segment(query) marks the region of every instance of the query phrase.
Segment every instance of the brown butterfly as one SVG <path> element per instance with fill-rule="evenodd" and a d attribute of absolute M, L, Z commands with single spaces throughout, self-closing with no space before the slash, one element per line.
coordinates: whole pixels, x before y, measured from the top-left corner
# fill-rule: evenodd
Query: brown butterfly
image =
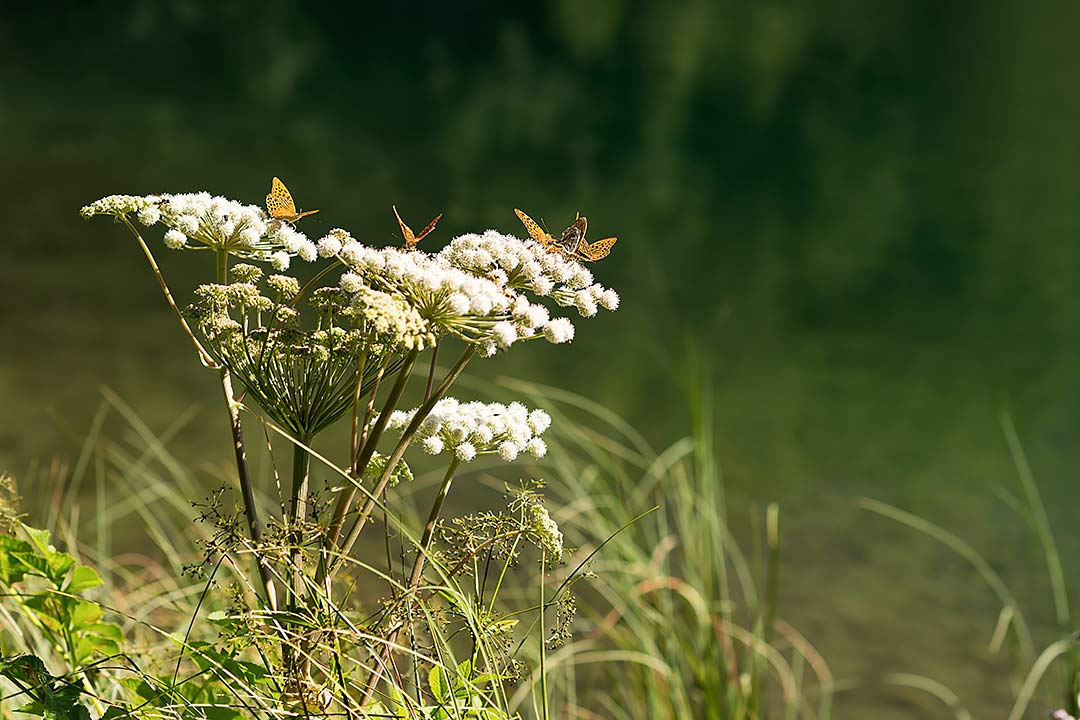
<path fill-rule="evenodd" d="M 319 210 L 313 210 L 302 212 L 298 212 L 292 197 L 285 185 L 278 177 L 273 177 L 271 193 L 266 196 L 266 204 L 269 215 L 273 218 L 287 222 L 294 223 L 301 218 L 319 212 Z"/>
<path fill-rule="evenodd" d="M 418 234 L 414 234 L 410 227 L 403 221 L 395 206 L 392 206 L 400 227 L 405 241 L 405 249 L 410 250 L 415 249 L 418 243 L 435 228 L 436 224 L 442 218 L 442 213 L 439 214 L 424 227 Z"/>

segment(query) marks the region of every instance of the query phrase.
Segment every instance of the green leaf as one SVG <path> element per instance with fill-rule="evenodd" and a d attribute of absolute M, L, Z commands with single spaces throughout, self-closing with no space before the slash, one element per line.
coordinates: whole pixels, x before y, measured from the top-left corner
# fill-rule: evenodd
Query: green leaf
<path fill-rule="evenodd" d="M 69 613 L 71 630 L 77 631 L 82 627 L 95 623 L 104 616 L 104 611 L 98 604 L 85 600 L 76 600 L 70 608 Z M 65 600 L 70 600 L 70 598 L 62 598 Z"/>
<path fill-rule="evenodd" d="M 31 712 L 47 720 L 90 720 L 89 711 L 78 702 L 81 694 L 79 687 L 52 676 L 41 659 L 32 655 L 22 655 L 0 660 L 0 674 L 27 688 L 26 693 L 32 700 L 26 711 Z"/>
<path fill-rule="evenodd" d="M 70 604 L 70 598 L 55 595 L 46 591 L 20 600 L 23 607 L 31 611 L 33 615 L 42 626 L 52 632 L 59 632 L 66 627 L 66 611 Z"/>
<path fill-rule="evenodd" d="M 0 535 L 0 582 L 9 586 L 24 579 L 26 568 L 25 564 L 18 560 L 18 555 L 32 554 L 33 549 L 30 544 L 8 535 Z"/>
<path fill-rule="evenodd" d="M 46 575 L 57 587 L 61 587 L 64 578 L 76 563 L 75 558 L 69 554 L 59 551 L 49 543 L 51 535 L 49 531 L 32 528 L 25 525 L 20 525 L 36 547 L 41 558 L 46 561 Z"/>
<path fill-rule="evenodd" d="M 429 687 L 433 697 L 437 703 L 441 705 L 446 703 L 449 699 L 451 695 L 443 668 L 437 665 L 432 667 L 428 674 L 428 679 Z"/>
<path fill-rule="evenodd" d="M 83 565 L 79 565 L 74 568 L 64 589 L 67 593 L 75 594 L 87 589 L 99 586 L 103 584 L 103 580 L 93 568 Z"/>

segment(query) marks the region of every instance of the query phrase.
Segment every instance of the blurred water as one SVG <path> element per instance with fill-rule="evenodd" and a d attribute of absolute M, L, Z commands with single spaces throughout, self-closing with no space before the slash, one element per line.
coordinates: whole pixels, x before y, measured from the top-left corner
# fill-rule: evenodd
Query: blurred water
<path fill-rule="evenodd" d="M 595 272 L 624 297 L 620 312 L 581 323 L 572 347 L 535 347 L 495 360 L 485 369 L 574 389 L 627 416 L 660 445 L 687 432 L 686 352 L 692 344 L 715 366 L 720 449 L 732 492 L 746 502 L 780 501 L 787 512 L 786 609 L 844 675 L 921 671 L 954 686 L 981 716 L 1003 715 L 1004 667 L 984 651 L 997 610 L 960 562 L 852 506 L 858 494 L 884 498 L 936 519 L 990 550 L 1048 618 L 1049 602 L 1036 554 L 1023 549 L 1021 523 L 993 498 L 997 489 L 1016 485 L 996 416 L 1006 406 L 1016 419 L 1067 551 L 1079 544 L 1072 527 L 1077 427 L 1077 195 L 1080 188 L 1080 89 L 1068 71 L 1080 58 L 1073 34 L 1080 8 L 1073 3 L 792 2 L 568 0 L 519 6 L 386 7 L 146 0 L 71 10 L 44 4 L 5 12 L 0 29 L 0 192 L 6 208 L 0 243 L 0 341 L 0 468 L 23 474 L 34 460 L 70 452 L 89 423 L 103 383 L 113 388 L 159 429 L 192 403 L 209 409 L 177 439 L 177 454 L 192 466 L 227 458 L 213 379 L 194 363 L 137 251 L 119 227 L 78 219 L 77 208 L 102 194 L 204 189 L 258 203 L 275 173 L 286 179 L 302 207 L 322 209 L 310 233 L 341 225 L 374 244 L 394 242 L 393 202 L 414 225 L 440 211 L 447 213 L 429 243 L 488 226 L 520 233 L 511 209 L 519 205 L 557 230 L 578 210 L 588 214 L 594 237 L 618 233 L 620 243 Z M 950 717 L 905 693 L 866 687 L 839 701 L 846 715 Z M 206 278 L 205 258 L 162 252 L 174 290 Z"/>

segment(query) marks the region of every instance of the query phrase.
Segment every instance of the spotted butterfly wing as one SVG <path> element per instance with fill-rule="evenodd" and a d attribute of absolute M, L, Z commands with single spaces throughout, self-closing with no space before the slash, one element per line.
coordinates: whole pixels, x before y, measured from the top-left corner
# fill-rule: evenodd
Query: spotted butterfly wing
<path fill-rule="evenodd" d="M 302 212 L 297 212 L 292 196 L 284 184 L 278 177 L 273 177 L 271 193 L 266 196 L 266 202 L 268 213 L 272 218 L 292 223 L 303 217 L 317 213 L 320 210 L 314 210 Z"/>
<path fill-rule="evenodd" d="M 615 237 L 610 237 L 591 243 L 582 243 L 577 250 L 576 256 L 584 260 L 592 262 L 602 259 L 610 253 L 611 248 L 618 239 Z"/>
<path fill-rule="evenodd" d="M 519 209 L 515 208 L 515 212 L 532 238 L 546 248 L 548 248 L 556 241 L 551 235 L 543 230 L 532 218 Z"/>

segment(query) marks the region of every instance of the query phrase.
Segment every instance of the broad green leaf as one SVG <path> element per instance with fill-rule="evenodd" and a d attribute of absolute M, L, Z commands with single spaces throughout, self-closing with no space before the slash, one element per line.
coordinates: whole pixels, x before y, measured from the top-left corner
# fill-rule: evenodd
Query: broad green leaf
<path fill-rule="evenodd" d="M 449 699 L 451 694 L 443 668 L 437 665 L 432 667 L 428 674 L 428 678 L 429 688 L 435 701 L 441 705 L 446 703 Z"/>
<path fill-rule="evenodd" d="M 75 594 L 87 589 L 100 586 L 103 582 L 98 573 L 92 568 L 84 565 L 80 565 L 75 567 L 72 571 L 65 589 L 67 593 Z"/>
<path fill-rule="evenodd" d="M 80 627 L 95 623 L 104 616 L 104 611 L 98 604 L 85 600 L 76 600 L 70 608 L 70 626 L 73 630 L 78 631 Z M 70 598 L 62 598 L 70 601 Z"/>
<path fill-rule="evenodd" d="M 9 586 L 24 579 L 26 570 L 25 564 L 18 560 L 16 556 L 21 555 L 32 554 L 33 550 L 30 544 L 8 535 L 0 535 L 0 583 Z"/>

